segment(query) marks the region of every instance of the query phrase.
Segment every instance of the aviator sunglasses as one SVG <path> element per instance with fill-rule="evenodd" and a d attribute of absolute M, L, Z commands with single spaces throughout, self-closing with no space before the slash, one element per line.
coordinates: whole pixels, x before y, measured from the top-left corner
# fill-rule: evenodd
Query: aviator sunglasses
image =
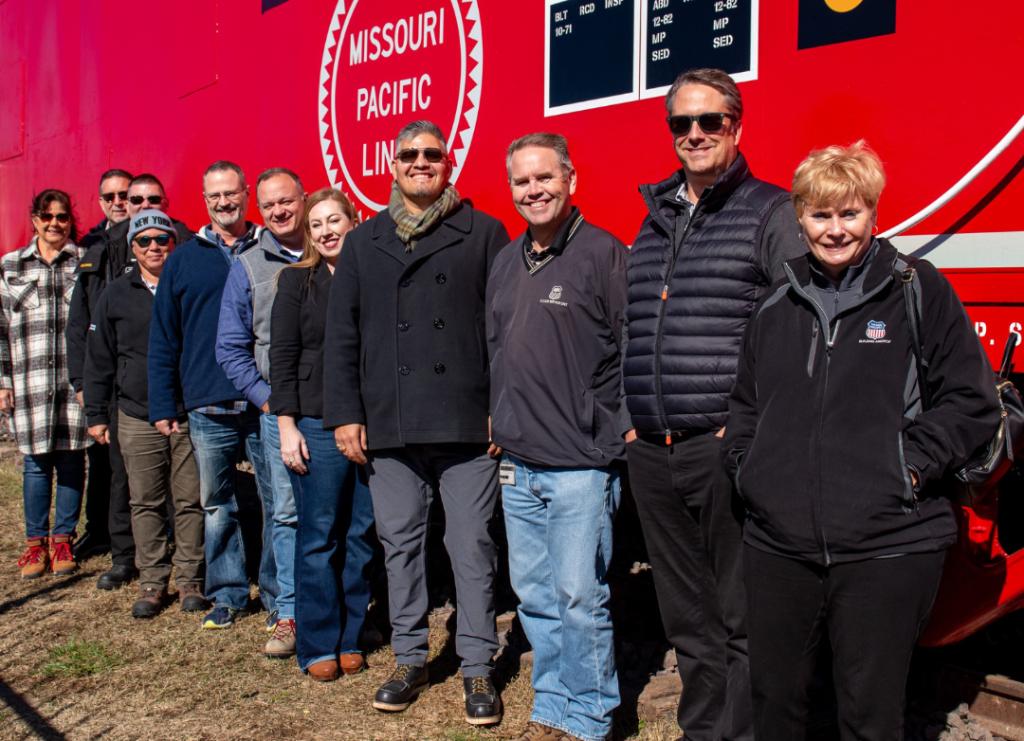
<path fill-rule="evenodd" d="M 40 213 L 36 214 L 36 218 L 45 223 L 48 223 L 55 218 L 60 224 L 67 224 L 70 219 L 70 215 L 67 213 L 59 213 L 55 214 L 46 212 L 47 213 Z"/>
<path fill-rule="evenodd" d="M 421 152 L 427 162 L 433 164 L 442 162 L 445 158 L 444 152 L 440 148 L 430 147 L 425 148 L 408 148 L 401 150 L 396 154 L 395 159 L 404 164 L 414 164 L 418 159 Z"/>
<path fill-rule="evenodd" d="M 163 234 L 156 236 L 139 236 L 134 240 L 141 248 L 146 249 L 150 247 L 153 242 L 162 247 L 167 246 L 171 240 L 171 235 L 167 234 Z"/>
<path fill-rule="evenodd" d="M 695 121 L 704 133 L 712 134 L 720 132 L 724 127 L 724 119 L 727 117 L 735 119 L 732 114 L 720 112 L 707 112 L 695 116 L 689 115 L 673 115 L 666 117 L 671 132 L 677 136 L 687 135 Z"/>
<path fill-rule="evenodd" d="M 163 196 L 157 195 L 142 196 L 140 195 L 133 195 L 128 200 L 134 205 L 140 205 L 146 201 L 151 205 L 157 206 L 161 204 L 163 200 Z"/>
<path fill-rule="evenodd" d="M 102 193 L 101 196 L 102 200 L 107 203 L 111 203 L 115 200 L 115 196 L 119 200 L 127 200 L 128 196 L 127 190 L 121 191 Z"/>

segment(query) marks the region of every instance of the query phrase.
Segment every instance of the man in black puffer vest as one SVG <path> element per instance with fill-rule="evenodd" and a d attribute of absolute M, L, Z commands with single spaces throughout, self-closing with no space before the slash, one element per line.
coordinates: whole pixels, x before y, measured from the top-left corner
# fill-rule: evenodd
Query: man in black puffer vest
<path fill-rule="evenodd" d="M 628 297 L 623 385 L 633 429 L 626 437 L 629 474 L 649 554 L 665 632 L 676 653 L 685 692 L 676 717 L 688 740 L 753 739 L 745 622 L 745 600 L 740 569 L 742 513 L 720 461 L 720 447 L 744 329 L 757 299 L 783 272 L 783 262 L 806 252 L 791 204 L 784 190 L 754 178 L 738 148 L 742 130 L 742 102 L 738 88 L 725 71 L 701 69 L 681 73 L 667 94 L 668 123 L 682 168 L 664 182 L 639 188 L 649 209 L 627 262 Z"/>

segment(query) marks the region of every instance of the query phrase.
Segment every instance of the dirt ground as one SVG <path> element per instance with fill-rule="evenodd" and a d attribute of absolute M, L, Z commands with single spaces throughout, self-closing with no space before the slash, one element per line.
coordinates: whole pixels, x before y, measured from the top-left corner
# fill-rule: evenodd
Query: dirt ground
<path fill-rule="evenodd" d="M 151 622 L 135 621 L 129 616 L 135 585 L 112 593 L 95 589 L 95 580 L 110 564 L 109 556 L 92 559 L 73 577 L 20 581 L 15 563 L 24 544 L 20 476 L 14 465 L 17 455 L 8 448 L 0 453 L 0 631 L 4 637 L 0 658 L 0 739 L 325 739 L 434 739 L 450 741 L 516 738 L 527 722 L 532 695 L 528 676 L 506 668 L 505 721 L 491 730 L 472 729 L 463 719 L 461 685 L 452 651 L 444 649 L 447 639 L 444 612 L 431 617 L 431 687 L 407 712 L 386 716 L 369 706 L 371 695 L 393 667 L 391 651 L 386 646 L 368 656 L 369 671 L 324 686 L 302 677 L 293 661 L 266 660 L 259 652 L 266 637 L 263 613 L 246 617 L 228 631 L 200 631 L 198 617 L 181 613 L 175 604 Z M 678 737 L 674 723 L 667 719 L 652 722 L 636 721 L 618 737 L 664 741 Z"/>

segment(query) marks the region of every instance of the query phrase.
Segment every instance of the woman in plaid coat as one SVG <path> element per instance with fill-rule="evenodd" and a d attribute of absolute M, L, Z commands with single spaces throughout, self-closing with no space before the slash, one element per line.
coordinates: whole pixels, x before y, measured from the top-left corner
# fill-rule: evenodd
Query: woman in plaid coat
<path fill-rule="evenodd" d="M 24 459 L 23 488 L 27 546 L 19 564 L 23 578 L 39 578 L 50 566 L 55 574 L 69 574 L 77 569 L 71 550 L 79 517 L 84 483 L 84 452 L 88 441 L 83 412 L 68 381 L 64 333 L 76 269 L 84 251 L 74 243 L 77 232 L 69 196 L 61 190 L 46 189 L 34 197 L 31 212 L 35 236 L 27 247 L 6 254 L 0 262 L 0 410 L 11 415 L 16 441 Z M 55 516 L 51 535 L 49 516 L 54 472 L 57 480 Z"/>

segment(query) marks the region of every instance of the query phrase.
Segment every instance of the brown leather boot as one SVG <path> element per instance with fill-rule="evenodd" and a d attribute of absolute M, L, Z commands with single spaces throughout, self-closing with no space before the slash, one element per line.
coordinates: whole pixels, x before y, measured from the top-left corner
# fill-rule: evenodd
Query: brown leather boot
<path fill-rule="evenodd" d="M 40 538 L 27 538 L 26 543 L 26 549 L 18 561 L 22 579 L 35 579 L 41 577 L 49 568 L 49 553 L 47 547 L 47 537 Z"/>
<path fill-rule="evenodd" d="M 75 562 L 72 550 L 74 535 L 52 535 L 50 539 L 50 562 L 52 570 L 55 575 L 68 575 L 78 571 L 78 564 Z"/>

